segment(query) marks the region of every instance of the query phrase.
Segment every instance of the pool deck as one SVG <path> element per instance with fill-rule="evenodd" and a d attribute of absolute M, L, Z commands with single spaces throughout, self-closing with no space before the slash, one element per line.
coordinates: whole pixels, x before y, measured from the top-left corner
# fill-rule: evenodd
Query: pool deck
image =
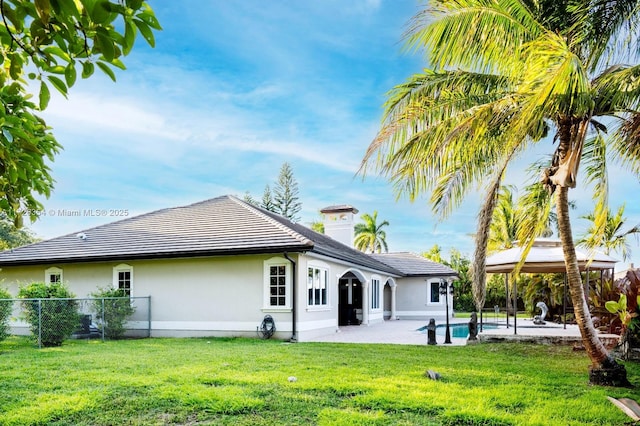
<path fill-rule="evenodd" d="M 370 325 L 350 326 L 341 326 L 338 332 L 327 335 L 319 336 L 311 340 L 315 342 L 364 343 L 427 345 L 427 334 L 418 330 L 426 325 L 425 320 L 395 320 Z M 533 324 L 532 320 L 518 319 L 516 333 L 515 335 L 512 319 L 508 329 L 503 321 L 496 329 L 483 329 L 478 336 L 480 342 L 491 342 L 514 341 L 553 344 L 578 344 L 582 341 L 577 325 L 566 324 L 566 329 L 562 324 L 548 323 L 538 326 Z M 452 346 L 461 346 L 467 344 L 467 339 L 451 337 Z M 608 345 L 617 340 L 618 335 L 601 335 Z M 468 323 L 469 319 L 459 319 L 455 318 L 449 323 L 453 324 Z M 437 334 L 436 341 L 438 345 L 444 345 L 445 336 Z"/>

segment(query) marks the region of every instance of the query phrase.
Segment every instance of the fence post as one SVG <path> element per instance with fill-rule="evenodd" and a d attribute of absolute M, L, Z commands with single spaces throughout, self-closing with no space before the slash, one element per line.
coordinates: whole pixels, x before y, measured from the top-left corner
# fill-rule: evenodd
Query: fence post
<path fill-rule="evenodd" d="M 151 297 L 150 295 L 147 297 L 148 301 L 148 335 L 147 337 L 151 338 L 151 300 L 150 302 Z"/>
<path fill-rule="evenodd" d="M 42 344 L 42 299 L 38 299 L 38 346 L 41 350 Z"/>
<path fill-rule="evenodd" d="M 101 300 L 102 307 L 101 314 L 101 321 L 102 327 L 101 334 L 102 342 L 106 341 L 105 340 L 105 326 L 106 328 L 105 321 L 105 301 L 104 296 Z"/>

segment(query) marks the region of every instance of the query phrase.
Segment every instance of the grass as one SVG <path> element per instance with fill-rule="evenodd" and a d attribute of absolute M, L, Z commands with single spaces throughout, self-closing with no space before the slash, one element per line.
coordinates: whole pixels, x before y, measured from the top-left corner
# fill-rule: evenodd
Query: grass
<path fill-rule="evenodd" d="M 606 396 L 640 398 L 638 390 L 592 387 L 587 384 L 588 360 L 584 352 L 573 352 L 570 347 L 515 344 L 485 344 L 462 347 L 301 343 L 296 344 L 246 339 L 153 339 L 103 342 L 69 341 L 59 348 L 35 349 L 27 339 L 13 337 L 0 344 L 0 425 L 227 425 L 622 425 L 630 419 L 606 400 Z M 640 364 L 627 363 L 630 381 L 640 385 Z M 443 380 L 433 381 L 423 375 L 428 368 L 440 372 Z"/>

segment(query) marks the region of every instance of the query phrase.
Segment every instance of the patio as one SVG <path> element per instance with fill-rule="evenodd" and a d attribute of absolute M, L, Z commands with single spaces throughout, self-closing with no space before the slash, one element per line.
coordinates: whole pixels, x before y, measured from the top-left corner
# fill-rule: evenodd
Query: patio
<path fill-rule="evenodd" d="M 427 333 L 418 330 L 426 325 L 426 321 L 412 320 L 397 320 L 365 326 L 342 326 L 337 333 L 317 337 L 311 340 L 315 342 L 364 343 L 427 345 Z M 484 328 L 478 336 L 480 342 L 520 341 L 525 342 L 553 344 L 575 344 L 581 341 L 580 333 L 577 325 L 564 325 L 549 322 L 545 325 L 534 325 L 531 319 L 520 319 L 518 323 L 517 335 L 514 335 L 513 326 L 506 328 L 506 324 L 502 323 L 495 329 Z M 467 338 L 451 337 L 452 345 L 462 346 L 467 344 Z M 600 335 L 606 342 L 607 346 L 618 339 L 617 335 L 604 335 Z M 443 345 L 445 339 L 443 330 L 438 329 L 436 340 L 438 345 Z M 458 319 L 454 318 L 450 324 L 468 324 L 468 319 Z"/>

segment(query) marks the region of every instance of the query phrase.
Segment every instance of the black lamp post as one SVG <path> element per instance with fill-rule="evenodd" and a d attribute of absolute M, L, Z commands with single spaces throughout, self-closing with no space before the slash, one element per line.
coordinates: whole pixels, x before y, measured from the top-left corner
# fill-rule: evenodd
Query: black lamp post
<path fill-rule="evenodd" d="M 448 295 L 453 293 L 453 283 L 447 283 L 447 280 L 441 279 L 439 286 L 439 290 L 441 295 L 445 295 L 446 313 L 446 326 L 445 339 L 444 344 L 451 344 L 450 328 L 449 319 L 449 312 Z"/>

